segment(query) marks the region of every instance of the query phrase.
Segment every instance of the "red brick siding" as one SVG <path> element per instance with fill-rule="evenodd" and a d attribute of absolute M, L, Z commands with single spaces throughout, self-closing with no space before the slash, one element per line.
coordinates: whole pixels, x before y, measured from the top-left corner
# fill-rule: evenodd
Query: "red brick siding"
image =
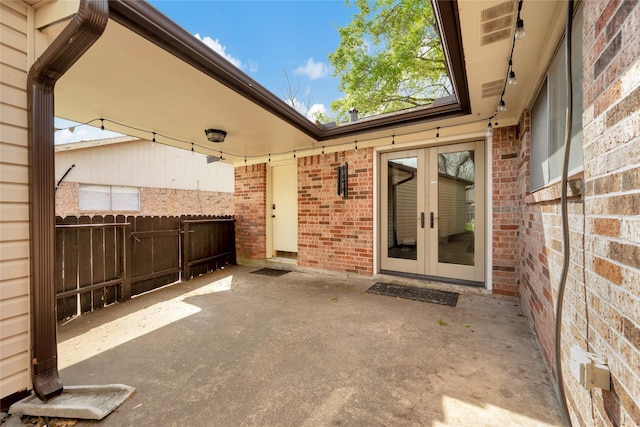
<path fill-rule="evenodd" d="M 640 8 L 637 1 L 617 1 L 595 0 L 584 3 L 585 26 L 583 50 L 585 58 L 583 90 L 585 94 L 583 119 L 585 160 L 585 276 L 589 321 L 589 350 L 598 353 L 610 366 L 612 378 L 612 392 L 596 390 L 589 394 L 570 381 L 569 388 L 576 397 L 576 406 L 571 411 L 574 419 L 584 418 L 596 425 L 640 425 L 640 296 L 640 48 Z M 567 336 L 568 345 L 572 345 L 572 336 Z"/>
<path fill-rule="evenodd" d="M 640 425 L 640 219 L 640 98 L 640 8 L 637 1 L 594 0 L 584 3 L 583 52 L 583 113 L 584 181 L 576 180 L 570 188 L 569 218 L 572 253 L 562 315 L 564 384 L 573 425 Z M 518 274 L 523 305 L 535 329 L 544 358 L 549 368 L 554 369 L 555 308 L 563 258 L 560 207 L 560 186 L 555 184 L 529 195 L 529 133 L 523 125 L 529 118 L 526 112 L 521 122 L 520 155 L 523 162 L 520 166 L 518 185 L 522 208 Z M 569 370 L 569 351 L 574 346 L 596 353 L 604 359 L 612 371 L 611 391 L 594 390 L 588 393 L 577 381 Z"/>
<path fill-rule="evenodd" d="M 235 185 L 234 200 L 236 224 L 236 252 L 238 258 L 255 259 L 266 259 L 266 205 L 267 171 L 266 164 L 235 167 Z"/>
<path fill-rule="evenodd" d="M 193 215 L 212 215 L 216 216 L 227 215 L 233 215 L 233 203 L 234 197 L 232 193 L 195 190 L 189 190 L 154 188 L 144 187 L 140 189 L 140 210 L 131 212 L 95 211 L 79 210 L 79 183 L 69 182 L 63 182 L 56 192 L 56 215 L 63 217 L 70 216 L 118 214 L 132 214 L 144 216 L 170 216 Z"/>
<path fill-rule="evenodd" d="M 518 170 L 520 161 L 519 144 L 517 137 L 517 126 L 495 129 L 492 141 L 492 155 L 493 215 L 492 256 L 493 261 L 492 282 L 492 292 L 497 294 L 514 295 L 519 295 L 517 276 L 518 238 L 521 223 L 520 218 L 520 209 L 517 191 Z"/>
<path fill-rule="evenodd" d="M 373 259 L 374 255 L 373 240 L 373 149 L 369 148 L 302 158 L 298 160 L 298 194 L 299 242 L 298 265 L 341 272 L 351 272 L 373 275 Z M 346 161 L 349 165 L 349 191 L 348 198 L 344 199 L 337 194 L 337 167 L 343 165 Z"/>

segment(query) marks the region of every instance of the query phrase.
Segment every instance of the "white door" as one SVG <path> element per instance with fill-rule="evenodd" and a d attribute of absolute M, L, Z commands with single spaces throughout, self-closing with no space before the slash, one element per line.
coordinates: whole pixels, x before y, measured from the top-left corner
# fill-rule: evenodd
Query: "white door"
<path fill-rule="evenodd" d="M 297 164 L 288 164 L 290 165 L 274 166 L 272 169 L 272 198 L 271 215 L 273 223 L 273 249 L 275 256 L 279 252 L 298 253 L 298 216 L 297 193 Z"/>
<path fill-rule="evenodd" d="M 477 142 L 381 154 L 380 256 L 381 270 L 477 282 L 484 281 L 484 154 L 482 142 Z"/>

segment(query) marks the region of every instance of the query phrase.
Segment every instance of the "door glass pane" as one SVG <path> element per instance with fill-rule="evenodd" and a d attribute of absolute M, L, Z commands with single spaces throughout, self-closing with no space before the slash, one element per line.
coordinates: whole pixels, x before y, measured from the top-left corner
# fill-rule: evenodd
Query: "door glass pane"
<path fill-rule="evenodd" d="M 457 152 L 438 154 L 438 259 L 439 263 L 444 263 L 474 266 L 475 214 L 475 172 L 474 151 L 460 151 Z"/>
<path fill-rule="evenodd" d="M 388 193 L 387 197 L 388 207 L 388 246 L 388 257 L 413 260 L 417 260 L 417 202 L 418 198 L 417 165 L 417 156 L 390 160 L 387 165 L 388 169 Z"/>

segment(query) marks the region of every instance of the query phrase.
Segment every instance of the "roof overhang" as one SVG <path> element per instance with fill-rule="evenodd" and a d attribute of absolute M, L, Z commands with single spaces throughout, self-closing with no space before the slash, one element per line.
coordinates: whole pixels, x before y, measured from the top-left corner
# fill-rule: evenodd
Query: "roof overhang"
<path fill-rule="evenodd" d="M 485 9 L 516 1 L 434 1 L 436 12 L 456 96 L 436 101 L 433 106 L 364 119 L 350 124 L 327 127 L 313 123 L 146 2 L 111 0 L 109 4 L 109 22 L 103 35 L 87 53 L 61 78 L 56 88 L 56 116 L 84 123 L 104 117 L 107 129 L 150 140 L 155 132 L 159 142 L 214 155 L 222 150 L 231 162 L 241 162 L 245 156 L 251 158 L 361 140 L 396 137 L 396 143 L 402 143 L 402 135 L 413 135 L 440 127 L 453 127 L 478 132 L 485 128 L 489 117 L 493 117 L 499 98 L 483 96 L 483 83 L 505 78 L 511 38 L 486 45 L 480 43 L 483 24 L 479 20 Z M 513 63 L 521 83 L 516 90 L 508 90 L 504 97 L 511 110 L 498 116 L 501 125 L 516 123 L 535 90 L 550 59 L 549 40 L 558 40 L 561 30 L 560 1 L 538 1 L 530 5 L 525 1 L 522 13 L 527 24 L 527 37 L 517 43 Z M 225 143 L 209 143 L 204 133 L 205 128 L 218 128 L 229 132 Z M 54 38 L 62 23 L 44 28 L 50 40 Z"/>

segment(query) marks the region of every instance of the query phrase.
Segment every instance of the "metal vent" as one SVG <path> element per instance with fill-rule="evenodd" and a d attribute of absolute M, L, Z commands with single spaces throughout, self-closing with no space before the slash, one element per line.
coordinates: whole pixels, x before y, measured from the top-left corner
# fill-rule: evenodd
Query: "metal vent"
<path fill-rule="evenodd" d="M 510 28 L 513 21 L 512 16 L 505 16 L 489 21 L 481 23 L 481 30 L 482 34 L 486 34 L 501 30 Z"/>
<path fill-rule="evenodd" d="M 481 11 L 481 22 L 485 22 L 491 20 L 507 15 L 514 13 L 516 9 L 516 4 L 517 4 L 515 0 L 510 0 L 489 8 L 485 9 Z"/>
<path fill-rule="evenodd" d="M 482 84 L 482 98 L 487 98 L 501 95 L 503 87 L 504 81 L 502 80 L 497 80 L 489 82 Z"/>
<path fill-rule="evenodd" d="M 510 0 L 481 11 L 481 45 L 485 45 L 509 38 L 515 22 L 515 15 L 517 4 L 515 0 Z"/>
<path fill-rule="evenodd" d="M 483 45 L 491 44 L 492 43 L 509 38 L 511 33 L 511 29 L 505 29 L 497 32 L 494 32 L 487 35 L 482 36 L 481 43 Z"/>

